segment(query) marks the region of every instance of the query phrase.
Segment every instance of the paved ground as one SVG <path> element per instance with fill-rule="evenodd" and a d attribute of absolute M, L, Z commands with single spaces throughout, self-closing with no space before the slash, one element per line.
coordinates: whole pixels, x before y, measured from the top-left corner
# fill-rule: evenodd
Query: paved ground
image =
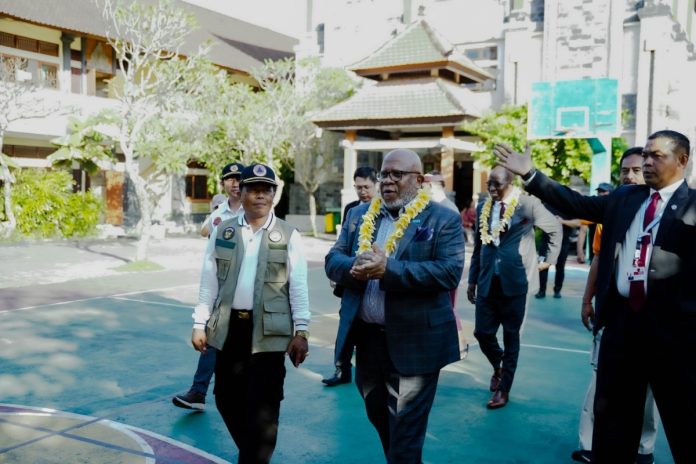
<path fill-rule="evenodd" d="M 139 462 L 186 463 L 236 461 L 236 451 L 217 411 L 211 403 L 205 413 L 191 413 L 171 406 L 171 396 L 189 388 L 197 357 L 189 345 L 191 305 L 195 302 L 204 239 L 180 237 L 153 243 L 151 259 L 164 267 L 162 271 L 127 273 L 114 270 L 135 255 L 133 241 L 51 242 L 0 246 L 0 463 L 124 463 Z M 578 320 L 581 290 L 587 271 L 579 267 L 568 270 L 563 299 L 532 300 L 529 308 L 518 371 L 509 406 L 499 411 L 487 411 L 489 367 L 474 344 L 467 359 L 453 364 L 442 373 L 423 456 L 426 463 L 570 463 L 569 453 L 576 447 L 578 415 L 590 373 L 588 361 L 591 339 Z M 337 321 L 338 301 L 332 296 L 321 265 L 331 241 L 306 239 L 313 318 L 310 359 L 299 369 L 289 368 L 274 463 L 383 463 L 378 438 L 365 417 L 363 406 L 354 385 L 326 388 L 318 381 L 331 371 L 333 344 Z M 461 288 L 457 309 L 470 336 L 474 310 L 465 299 Z M 659 464 L 672 462 L 663 434 L 659 434 L 656 458 Z"/>

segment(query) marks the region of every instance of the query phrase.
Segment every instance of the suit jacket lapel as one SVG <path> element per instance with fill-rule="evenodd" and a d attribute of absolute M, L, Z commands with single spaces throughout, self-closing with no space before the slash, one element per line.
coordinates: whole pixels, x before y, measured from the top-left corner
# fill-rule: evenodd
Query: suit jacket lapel
<path fill-rule="evenodd" d="M 625 196 L 621 210 L 623 214 L 619 215 L 616 232 L 616 239 L 618 243 L 623 242 L 626 234 L 635 216 L 638 212 L 642 204 L 649 195 L 649 187 L 645 186 L 641 186 L 639 189 L 635 189 L 635 192 L 631 192 Z"/>
<path fill-rule="evenodd" d="M 407 228 L 403 236 L 397 243 L 397 249 L 394 258 L 398 260 L 415 236 L 417 229 L 423 225 L 432 211 L 431 204 L 432 206 L 432 199 L 424 210 L 413 219 Z"/>
<path fill-rule="evenodd" d="M 679 187 L 672 196 L 670 200 L 664 208 L 657 235 L 655 239 L 655 244 L 661 244 L 677 217 L 681 217 L 688 198 L 688 185 L 684 182 Z"/>

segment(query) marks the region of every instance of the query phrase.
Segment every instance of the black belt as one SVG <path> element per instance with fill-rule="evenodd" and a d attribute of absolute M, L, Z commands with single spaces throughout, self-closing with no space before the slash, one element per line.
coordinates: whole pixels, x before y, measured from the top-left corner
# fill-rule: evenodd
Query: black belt
<path fill-rule="evenodd" d="M 369 323 L 363 320 L 359 317 L 356 317 L 355 322 L 356 322 L 366 331 L 383 333 L 385 332 L 385 326 L 381 324 L 371 323 Z"/>

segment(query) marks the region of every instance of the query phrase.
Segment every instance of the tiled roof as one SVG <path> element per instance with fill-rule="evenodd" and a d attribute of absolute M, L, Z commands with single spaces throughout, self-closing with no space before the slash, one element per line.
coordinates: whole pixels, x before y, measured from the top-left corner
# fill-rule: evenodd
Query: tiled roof
<path fill-rule="evenodd" d="M 420 20 L 411 24 L 402 32 L 392 39 L 388 41 L 367 57 L 348 67 L 353 71 L 359 74 L 365 74 L 371 70 L 387 70 L 391 68 L 400 68 L 422 64 L 439 63 L 448 62 L 451 66 L 461 71 L 473 80 L 480 81 L 493 78 L 490 74 L 473 63 L 470 59 L 456 51 L 452 44 L 431 27 L 426 20 Z"/>
<path fill-rule="evenodd" d="M 294 56 L 293 47 L 298 41 L 291 37 L 200 7 L 177 0 L 174 4 L 191 12 L 197 18 L 198 28 L 190 33 L 182 50 L 183 54 L 193 54 L 204 41 L 212 41 L 210 57 L 213 62 L 221 66 L 246 72 L 262 64 L 265 59 L 275 59 Z M 100 10 L 92 0 L 0 0 L 0 13 L 35 23 L 91 36 L 105 37 L 107 28 Z M 140 2 L 151 2 L 154 0 L 136 0 Z"/>
<path fill-rule="evenodd" d="M 405 124 L 414 123 L 418 120 L 426 120 L 436 124 L 438 119 L 450 122 L 455 122 L 479 116 L 481 111 L 473 104 L 474 96 L 469 90 L 440 78 L 422 78 L 424 79 L 383 81 L 371 86 L 364 86 L 351 98 L 313 117 L 313 123 L 326 128 L 338 128 L 360 126 L 375 127 L 386 121 L 396 125 L 400 121 Z"/>

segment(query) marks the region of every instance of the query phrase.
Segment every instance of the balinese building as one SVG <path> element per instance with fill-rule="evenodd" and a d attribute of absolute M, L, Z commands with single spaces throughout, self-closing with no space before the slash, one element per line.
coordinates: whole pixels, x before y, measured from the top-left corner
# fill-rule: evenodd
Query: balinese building
<path fill-rule="evenodd" d="M 99 9 L 92 0 L 44 0 L 30 1 L 0 0 L 0 54 L 26 60 L 26 70 L 35 82 L 45 88 L 48 99 L 54 99 L 65 107 L 75 108 L 75 115 L 85 116 L 113 106 L 115 101 L 110 98 L 107 82 L 118 74 L 113 51 L 105 36 L 107 27 Z M 206 41 L 211 43 L 210 59 L 239 81 L 254 85 L 249 72 L 267 59 L 279 59 L 292 56 L 297 39 L 203 8 L 179 1 L 173 4 L 189 11 L 196 17 L 198 27 L 187 38 L 181 53 L 192 54 Z M 10 125 L 5 136 L 3 152 L 11 156 L 22 167 L 44 168 L 50 166 L 46 158 L 56 149 L 49 141 L 66 133 L 68 113 L 37 119 L 20 120 Z M 136 220 L 129 212 L 129 193 L 122 163 L 116 163 L 92 177 L 76 168 L 73 173 L 77 189 L 89 189 L 103 196 L 107 205 L 105 221 L 117 225 Z M 159 220 L 167 220 L 175 213 L 193 214 L 209 212 L 209 195 L 207 187 L 207 171 L 192 162 L 185 177 L 185 188 L 173 189 L 165 194 L 157 213 Z M 174 183 L 183 187 L 183 182 Z"/>
<path fill-rule="evenodd" d="M 351 98 L 317 115 L 312 121 L 323 129 L 343 132 L 343 178 L 342 201 L 344 205 L 354 198 L 352 175 L 357 166 L 367 165 L 379 168 L 383 154 L 398 147 L 415 150 L 421 156 L 425 171 L 438 170 L 444 175 L 447 189 L 457 192 L 457 200 L 462 206 L 480 186 L 480 179 L 474 179 L 471 153 L 479 149 L 474 139 L 460 130 L 461 123 L 480 117 L 481 109 L 468 85 L 480 85 L 494 77 L 460 53 L 424 19 L 411 23 L 407 28 L 360 61 L 350 66 L 350 70 L 369 81 Z"/>

